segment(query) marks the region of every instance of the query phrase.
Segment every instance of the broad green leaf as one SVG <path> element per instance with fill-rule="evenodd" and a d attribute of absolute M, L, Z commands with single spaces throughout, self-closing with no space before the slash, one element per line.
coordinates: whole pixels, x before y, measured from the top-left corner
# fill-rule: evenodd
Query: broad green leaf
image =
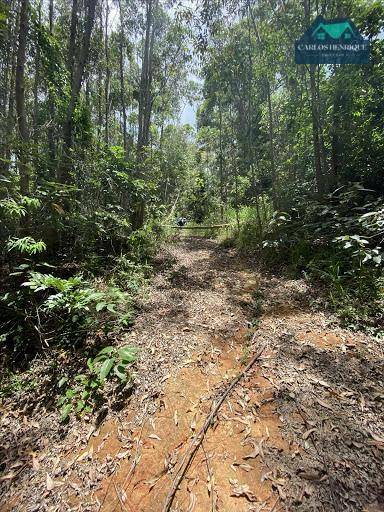
<path fill-rule="evenodd" d="M 114 348 L 113 346 L 108 346 L 99 351 L 97 355 L 99 356 L 100 355 L 106 354 L 110 355 L 113 352 Z"/>
<path fill-rule="evenodd" d="M 99 312 L 104 309 L 107 305 L 105 302 L 100 302 L 96 304 L 96 311 Z"/>
<path fill-rule="evenodd" d="M 118 352 L 119 355 L 122 360 L 128 362 L 133 362 L 137 357 L 137 348 L 135 347 L 130 346 L 126 346 L 119 349 Z"/>
<path fill-rule="evenodd" d="M 119 378 L 121 382 L 126 382 L 127 378 L 126 369 L 125 365 L 119 364 L 114 367 L 114 371 L 115 375 Z"/>
<path fill-rule="evenodd" d="M 85 406 L 85 402 L 81 400 L 80 399 L 77 403 L 76 409 L 76 413 L 77 413 L 81 412 L 84 408 Z"/>
<path fill-rule="evenodd" d="M 60 388 L 68 381 L 68 377 L 65 376 L 61 378 L 58 383 L 58 387 Z"/>
<path fill-rule="evenodd" d="M 63 422 L 67 420 L 69 416 L 72 409 L 72 405 L 70 404 L 68 404 L 64 406 L 61 411 L 61 421 L 63 421 Z"/>
<path fill-rule="evenodd" d="M 100 380 L 104 381 L 109 374 L 115 362 L 115 358 L 113 356 L 112 358 L 106 359 L 103 363 L 100 368 L 99 375 Z"/>

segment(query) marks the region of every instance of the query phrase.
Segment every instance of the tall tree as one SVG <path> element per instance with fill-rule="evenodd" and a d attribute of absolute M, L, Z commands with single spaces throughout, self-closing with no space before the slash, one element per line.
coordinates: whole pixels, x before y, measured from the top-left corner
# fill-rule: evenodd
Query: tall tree
<path fill-rule="evenodd" d="M 20 138 L 20 142 L 18 150 L 18 162 L 20 178 L 20 193 L 26 196 L 30 194 L 30 170 L 28 144 L 29 140 L 29 134 L 27 122 L 27 118 L 25 96 L 25 74 L 26 54 L 27 40 L 29 28 L 29 0 L 21 0 L 20 7 L 20 14 L 16 70 L 15 83 L 15 94 L 18 130 Z"/>
<path fill-rule="evenodd" d="M 85 19 L 85 25 L 82 40 L 78 54 L 78 58 L 76 60 L 76 36 L 78 28 L 78 0 L 73 0 L 72 6 L 70 39 L 68 55 L 68 64 L 70 80 L 70 96 L 63 128 L 63 140 L 64 144 L 63 153 L 63 159 L 59 168 L 58 180 L 63 183 L 70 183 L 70 154 L 73 143 L 73 132 L 74 112 L 79 96 L 83 80 L 85 67 L 89 53 L 91 36 L 94 24 L 95 16 L 95 9 L 97 0 L 86 0 L 84 17 Z"/>
<path fill-rule="evenodd" d="M 154 18 L 155 0 L 146 0 L 146 18 L 141 73 L 139 95 L 138 144 L 138 154 L 140 155 L 144 147 L 148 145 L 150 125 L 152 109 L 152 90 L 153 68 L 153 55 L 155 34 L 154 23 Z"/>

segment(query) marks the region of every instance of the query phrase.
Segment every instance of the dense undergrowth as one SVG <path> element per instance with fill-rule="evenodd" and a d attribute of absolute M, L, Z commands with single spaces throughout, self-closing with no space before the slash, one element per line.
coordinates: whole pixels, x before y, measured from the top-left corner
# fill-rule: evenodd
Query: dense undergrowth
<path fill-rule="evenodd" d="M 2 275 L 4 293 L 0 296 L 0 314 L 1 350 L 6 370 L 2 375 L 0 386 L 0 397 L 15 396 L 27 388 L 31 391 L 30 401 L 41 393 L 41 386 L 45 381 L 40 372 L 50 375 L 49 397 L 58 397 L 56 405 L 60 408 L 62 420 L 66 420 L 71 413 L 91 413 L 105 402 L 107 395 L 102 394 L 108 378 L 111 382 L 107 384 L 120 392 L 131 386 L 130 367 L 136 356 L 135 347 L 121 347 L 121 342 L 116 342 L 132 324 L 135 315 L 137 299 L 143 295 L 152 272 L 151 262 L 155 246 L 161 239 L 161 231 L 148 226 L 142 230 L 134 232 L 127 236 L 125 251 L 102 258 L 96 253 L 89 253 L 86 266 L 81 266 L 76 259 L 59 260 L 47 257 L 43 242 L 30 238 L 26 240 L 20 239 L 7 247 L 10 253 L 15 253 L 13 261 L 9 260 L 2 266 L 10 271 L 8 276 Z"/>
<path fill-rule="evenodd" d="M 227 217 L 231 223 L 231 231 L 229 237 L 223 237 L 223 243 L 233 243 L 241 250 L 252 255 L 257 254 L 268 268 L 296 277 L 303 277 L 320 286 L 319 290 L 324 290 L 328 306 L 336 312 L 349 328 L 367 329 L 374 333 L 382 332 L 384 325 L 383 311 L 384 303 L 383 252 L 382 246 L 384 239 L 384 203 L 381 197 L 357 183 L 351 185 L 342 187 L 318 200 L 311 197 L 298 196 L 293 198 L 291 207 L 285 211 L 275 211 L 261 199 L 257 207 L 244 207 L 236 214 L 235 210 L 230 210 Z"/>
<path fill-rule="evenodd" d="M 107 151 L 99 162 L 99 179 L 108 178 L 108 187 L 94 198 L 90 190 L 93 178 L 91 171 L 82 190 L 59 186 L 44 182 L 38 187 L 34 196 L 25 196 L 15 193 L 0 201 L 0 238 L 3 248 L 0 258 L 0 352 L 4 365 L 0 385 L 0 397 L 15 396 L 29 388 L 31 404 L 34 396 L 38 397 L 46 380 L 42 374 L 49 375 L 50 385 L 46 400 L 57 396 L 63 419 L 67 419 L 70 413 L 90 412 L 103 403 L 103 391 L 108 378 L 116 389 L 130 388 L 130 368 L 136 356 L 134 347 L 124 347 L 115 341 L 132 325 L 137 307 L 137 299 L 143 295 L 152 272 L 152 259 L 165 236 L 161 223 L 161 208 L 154 214 L 150 207 L 151 190 L 140 181 L 129 178 L 127 164 L 113 151 Z M 133 229 L 132 218 L 137 202 L 144 198 L 148 203 L 149 218 L 140 229 Z M 124 193 L 130 202 L 121 207 Z"/>

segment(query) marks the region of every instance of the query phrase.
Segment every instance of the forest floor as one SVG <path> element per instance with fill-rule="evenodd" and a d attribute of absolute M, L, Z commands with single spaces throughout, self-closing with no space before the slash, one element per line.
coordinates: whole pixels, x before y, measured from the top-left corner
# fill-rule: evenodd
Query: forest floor
<path fill-rule="evenodd" d="M 219 396 L 261 346 L 265 347 L 260 359 L 235 387 L 218 412 L 174 497 L 172 510 L 182 512 L 375 511 L 384 511 L 384 421 L 383 348 L 376 339 L 341 328 L 335 318 L 323 308 L 317 293 L 303 280 L 292 280 L 262 272 L 254 262 L 241 258 L 234 249 L 221 248 L 216 241 L 192 237 L 182 239 L 157 258 L 157 272 L 133 329 L 116 343 L 137 345 L 141 353 L 135 369 L 135 387 L 126 405 L 116 410 L 111 406 L 105 420 L 99 425 L 75 422 L 65 431 L 56 426 L 49 411 L 35 410 L 25 413 L 7 408 L 3 412 L 1 445 L 14 455 L 14 472 L 12 478 L 2 477 L 1 511 L 35 511 L 162 512 L 180 462 L 194 436 L 208 416 L 213 400 Z"/>

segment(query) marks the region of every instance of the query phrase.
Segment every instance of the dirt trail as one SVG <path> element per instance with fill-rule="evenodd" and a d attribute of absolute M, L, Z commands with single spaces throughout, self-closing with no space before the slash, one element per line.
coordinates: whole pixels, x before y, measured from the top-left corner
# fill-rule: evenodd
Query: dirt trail
<path fill-rule="evenodd" d="M 32 508 L 16 506 L 7 510 L 51 510 L 161 512 L 177 467 L 191 439 L 209 413 L 213 399 L 221 392 L 262 344 L 267 346 L 260 361 L 239 383 L 220 409 L 175 496 L 173 512 L 340 511 L 384 511 L 383 357 L 377 340 L 339 328 L 331 316 L 314 308 L 312 294 L 305 282 L 260 274 L 253 263 L 242 260 L 233 249 L 221 249 L 215 241 L 196 238 L 183 239 L 158 261 L 159 271 L 133 329 L 121 343 L 133 343 L 141 348 L 136 373 L 136 389 L 128 405 L 108 418 L 103 425 L 78 438 L 89 441 L 76 451 L 69 445 L 52 475 L 57 485 L 47 493 L 44 481 L 40 493 L 38 484 L 34 496 L 40 496 L 39 506 Z M 27 490 L 20 494 L 18 503 L 25 503 Z"/>

